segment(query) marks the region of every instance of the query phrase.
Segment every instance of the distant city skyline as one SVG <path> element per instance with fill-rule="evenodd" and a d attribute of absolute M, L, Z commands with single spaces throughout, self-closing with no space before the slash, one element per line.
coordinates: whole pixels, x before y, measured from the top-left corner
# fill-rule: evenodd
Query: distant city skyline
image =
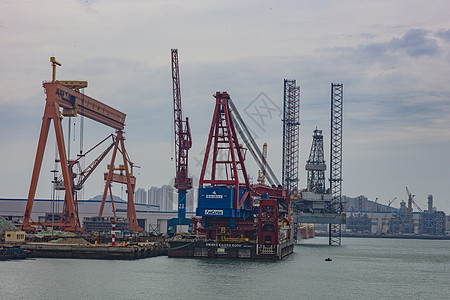
<path fill-rule="evenodd" d="M 178 198 L 176 189 L 172 186 L 168 185 L 162 185 L 161 187 L 151 186 L 148 190 L 144 188 L 136 188 L 134 196 L 134 203 L 137 204 L 151 205 L 154 207 L 158 207 L 158 211 L 172 211 L 177 210 L 177 204 Z M 186 212 L 195 212 L 196 207 L 195 206 L 196 200 L 194 199 L 196 194 L 196 188 L 193 188 L 188 191 L 186 198 Z M 113 193 L 113 199 L 116 201 L 127 201 L 127 199 L 123 199 Z M 96 195 L 88 200 L 101 200 L 102 195 Z M 108 192 L 107 197 L 110 197 Z"/>

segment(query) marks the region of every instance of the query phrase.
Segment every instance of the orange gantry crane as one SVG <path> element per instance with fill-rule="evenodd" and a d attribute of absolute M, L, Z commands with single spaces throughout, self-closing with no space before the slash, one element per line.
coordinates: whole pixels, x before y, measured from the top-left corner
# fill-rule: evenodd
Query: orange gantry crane
<path fill-rule="evenodd" d="M 46 95 L 46 102 L 34 165 L 23 222 L 23 230 L 36 231 L 34 226 L 51 227 L 67 231 L 82 231 L 78 214 L 77 193 L 81 188 L 87 178 L 110 150 L 114 148 L 109 171 L 106 177 L 105 190 L 99 214 L 101 216 L 103 210 L 106 193 L 111 181 L 126 183 L 128 192 L 127 215 L 130 231 L 144 231 L 138 226 L 134 204 L 134 189 L 135 179 L 132 175 L 128 166 L 132 167 L 125 150 L 123 132 L 126 114 L 81 93 L 79 89 L 87 86 L 87 82 L 81 81 L 56 81 L 55 76 L 56 66 L 62 66 L 51 56 L 52 70 L 52 81 L 43 83 Z M 65 147 L 62 126 L 62 116 L 77 116 L 78 114 L 110 127 L 116 130 L 116 136 L 113 136 L 113 144 L 105 151 L 84 171 L 79 174 L 74 173 L 73 167 L 78 161 L 69 161 Z M 45 222 L 38 222 L 31 220 L 31 214 L 44 154 L 47 140 L 52 120 L 54 125 L 59 159 L 62 175 L 60 183 L 61 189 L 65 190 L 63 213 L 60 221 L 51 223 Z M 114 160 L 120 145 L 123 158 L 125 175 L 121 177 L 114 174 Z M 79 180 L 75 183 L 77 175 Z"/>

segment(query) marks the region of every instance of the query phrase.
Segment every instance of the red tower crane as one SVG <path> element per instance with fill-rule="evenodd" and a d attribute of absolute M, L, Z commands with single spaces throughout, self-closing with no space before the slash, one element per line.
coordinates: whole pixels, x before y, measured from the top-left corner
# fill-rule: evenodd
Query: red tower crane
<path fill-rule="evenodd" d="M 174 114 L 175 144 L 176 173 L 174 186 L 178 191 L 178 219 L 172 219 L 169 223 L 169 229 L 174 228 L 175 225 L 189 225 L 189 220 L 186 220 L 186 195 L 188 190 L 192 188 L 192 178 L 188 177 L 188 152 L 192 145 L 192 142 L 188 117 L 184 121 L 182 114 L 181 97 L 180 80 L 178 58 L 178 49 L 171 49 L 172 65 L 173 94 Z"/>

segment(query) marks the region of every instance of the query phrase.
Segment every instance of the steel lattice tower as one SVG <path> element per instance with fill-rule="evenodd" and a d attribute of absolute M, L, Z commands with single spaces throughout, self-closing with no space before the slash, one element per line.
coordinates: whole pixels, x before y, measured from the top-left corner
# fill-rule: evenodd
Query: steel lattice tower
<path fill-rule="evenodd" d="M 331 212 L 340 214 L 343 210 L 341 198 L 342 180 L 342 136 L 343 114 L 343 84 L 337 84 L 331 83 L 331 131 L 330 154 L 330 185 L 332 196 Z M 329 224 L 329 244 L 341 244 L 341 224 Z"/>
<path fill-rule="evenodd" d="M 291 194 L 298 184 L 298 171 L 299 149 L 299 129 L 300 121 L 299 123 L 300 105 L 300 87 L 296 85 L 296 80 L 289 80 L 285 79 L 284 84 L 283 131 L 283 150 L 282 173 L 282 183 L 284 188 Z"/>
<path fill-rule="evenodd" d="M 325 193 L 325 173 L 326 167 L 324 158 L 324 154 L 323 139 L 322 130 L 319 130 L 316 128 L 313 135 L 313 141 L 311 147 L 309 158 L 305 167 L 308 173 L 307 186 L 307 190 L 321 194 Z"/>

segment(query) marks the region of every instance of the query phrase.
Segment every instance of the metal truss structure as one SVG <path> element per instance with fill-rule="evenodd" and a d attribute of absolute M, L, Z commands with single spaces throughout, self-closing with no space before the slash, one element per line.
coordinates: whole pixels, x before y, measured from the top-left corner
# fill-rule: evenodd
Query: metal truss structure
<path fill-rule="evenodd" d="M 237 138 L 237 134 L 231 114 L 229 105 L 230 97 L 227 92 L 217 92 L 214 96 L 216 100 L 216 105 L 212 121 L 206 149 L 198 186 L 202 187 L 207 184 L 214 186 L 231 186 L 235 188 L 233 207 L 235 209 L 240 209 L 247 198 L 250 197 L 250 184 L 244 162 L 247 149 L 240 144 Z M 208 179 L 206 175 L 210 151 L 212 152 L 210 178 Z M 245 193 L 241 196 L 239 194 L 240 187 L 246 189 Z M 247 208 L 251 208 L 251 201 L 247 201 Z M 220 170 L 224 173 L 220 175 Z"/>
<path fill-rule="evenodd" d="M 342 188 L 342 138 L 343 116 L 343 84 L 339 84 L 331 83 L 331 131 L 330 154 L 330 185 L 332 196 L 332 200 L 330 209 L 332 213 L 341 214 L 343 211 L 342 200 L 342 196 L 341 192 Z M 341 245 L 341 224 L 335 224 L 329 223 L 329 245 L 338 244 L 336 245 Z"/>
<path fill-rule="evenodd" d="M 310 191 L 321 194 L 325 193 L 325 169 L 326 167 L 324 158 L 324 154 L 323 139 L 322 130 L 319 130 L 316 128 L 313 135 L 313 141 L 311 147 L 309 158 L 305 167 L 308 173 L 307 184 L 307 190 Z"/>
<path fill-rule="evenodd" d="M 282 183 L 284 188 L 291 194 L 293 193 L 294 189 L 298 189 L 298 172 L 299 150 L 299 129 L 300 121 L 299 123 L 300 107 L 300 87 L 296 85 L 296 80 L 290 80 L 284 79 L 284 95 L 283 118 L 283 150 L 282 173 Z"/>
<path fill-rule="evenodd" d="M 125 150 L 123 133 L 126 114 L 79 92 L 79 89 L 87 86 L 87 82 L 79 81 L 56 81 L 55 76 L 56 66 L 62 66 L 52 56 L 50 60 L 53 69 L 51 82 L 44 82 L 44 86 L 46 97 L 45 107 L 31 180 L 26 207 L 24 213 L 23 230 L 35 231 L 37 226 L 45 228 L 50 226 L 59 230 L 82 232 L 78 212 L 77 192 L 81 190 L 85 182 L 109 151 L 114 147 L 114 151 L 106 180 L 105 190 L 99 215 L 101 216 L 107 190 L 111 181 L 127 184 L 128 197 L 127 214 L 130 231 L 144 231 L 138 226 L 134 204 L 134 187 L 135 179 L 132 175 L 132 165 Z M 79 160 L 71 160 L 65 146 L 62 127 L 62 116 L 75 117 L 79 115 L 83 116 L 116 130 L 116 137 L 113 136 L 113 144 L 106 149 L 89 167 L 77 173 L 73 170 L 75 166 L 79 167 Z M 54 184 L 56 189 L 65 191 L 64 206 L 61 220 L 57 222 L 41 222 L 31 220 L 31 214 L 51 124 L 52 122 L 54 126 L 59 159 L 54 161 L 60 164 L 62 176 L 59 180 L 55 177 Z M 113 163 L 120 143 L 124 163 L 118 169 L 125 171 L 126 175 L 120 174 L 116 176 L 112 171 L 116 170 Z M 84 157 L 92 149 L 79 157 Z"/>

